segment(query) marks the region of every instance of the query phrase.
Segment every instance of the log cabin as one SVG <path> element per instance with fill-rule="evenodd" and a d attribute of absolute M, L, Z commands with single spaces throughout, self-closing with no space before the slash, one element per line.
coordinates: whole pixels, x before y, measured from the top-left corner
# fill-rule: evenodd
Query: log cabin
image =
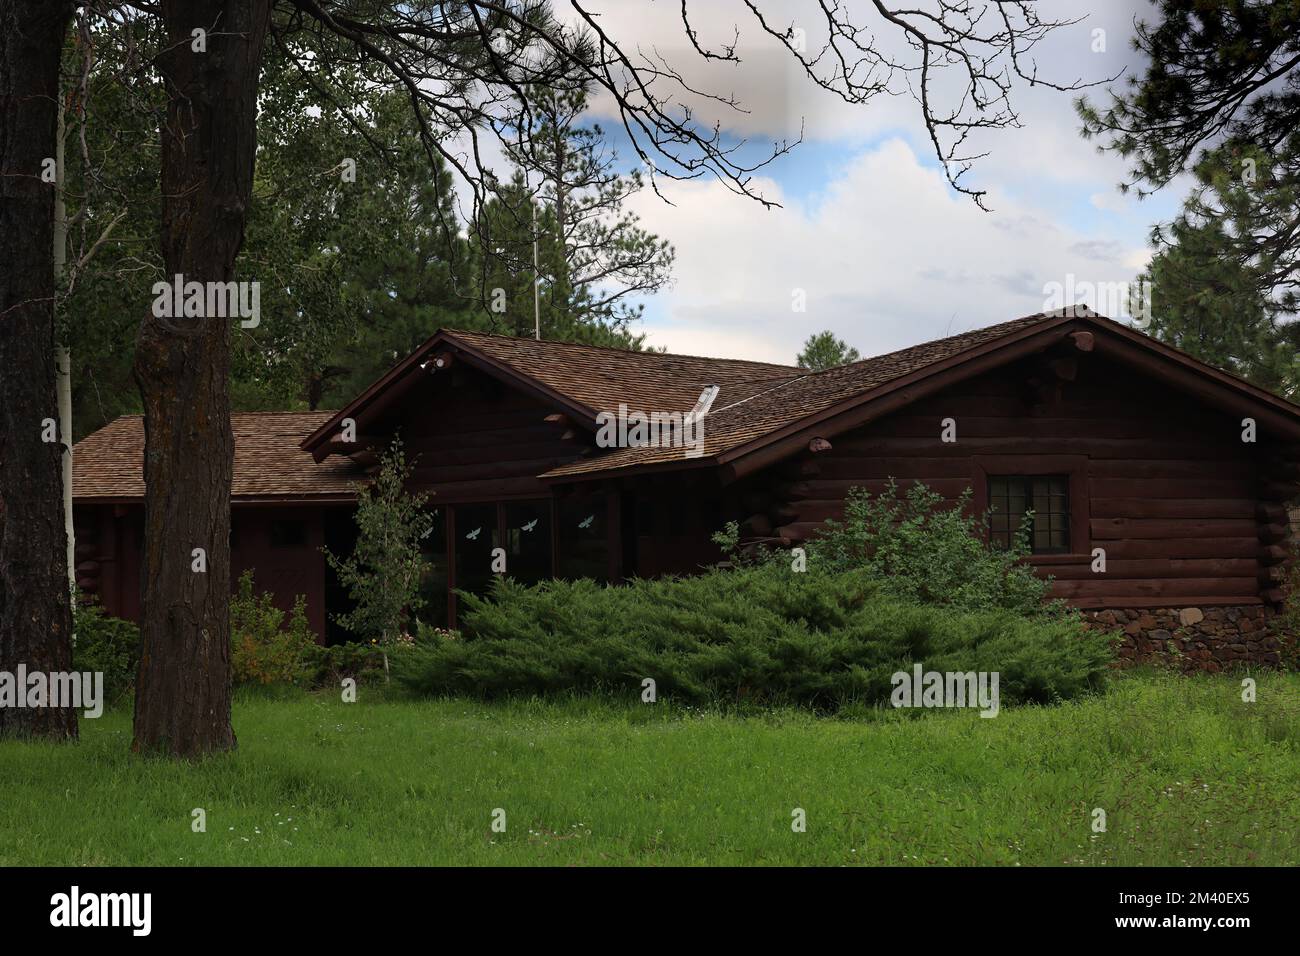
<path fill-rule="evenodd" d="M 639 352 L 449 330 L 439 331 L 338 412 L 236 413 L 232 521 L 233 577 L 248 567 L 285 608 L 305 594 L 311 626 L 329 643 L 348 638 L 332 618 L 349 604 L 319 550 L 351 548 L 356 487 L 375 473 L 380 453 L 398 434 L 415 465 L 412 486 L 428 495 L 436 527 L 425 541 L 432 572 L 424 583 L 425 621 L 455 624 L 458 591 L 482 592 L 493 576 L 493 549 L 504 549 L 508 575 L 528 583 L 554 576 L 617 582 L 631 577 L 690 573 L 721 558 L 710 538 L 726 521 L 738 521 L 745 546 L 796 547 L 841 511 L 854 486 L 874 493 L 920 481 L 954 504 L 968 488 L 992 538 L 1005 542 L 1032 508 L 1031 563 L 1054 580 L 1051 593 L 1126 634 L 1127 656 L 1140 657 L 1173 641 L 1211 670 L 1232 660 L 1276 661 L 1264 619 L 1280 604 L 1290 533 L 1286 503 L 1300 490 L 1300 407 L 1130 328 L 1083 309 L 1034 315 L 822 371 L 766 363 Z M 73 450 L 77 583 L 118 617 L 139 616 L 143 498 L 141 418 L 124 416 L 84 439 Z M 699 412 L 697 445 L 602 443 L 600 425 L 621 408 L 629 416 Z"/>

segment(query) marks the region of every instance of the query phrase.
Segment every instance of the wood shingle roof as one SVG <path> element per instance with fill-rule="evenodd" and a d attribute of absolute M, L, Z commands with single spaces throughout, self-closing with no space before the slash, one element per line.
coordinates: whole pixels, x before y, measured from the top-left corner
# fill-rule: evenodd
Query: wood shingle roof
<path fill-rule="evenodd" d="M 352 484 L 366 477 L 348 458 L 334 457 L 317 464 L 299 445 L 305 437 L 333 415 L 333 411 L 233 413 L 232 417 L 235 451 L 232 491 L 233 499 L 351 498 Z M 73 458 L 73 497 L 80 501 L 139 500 L 144 494 L 143 468 L 144 434 L 142 415 L 122 416 L 75 444 Z"/>
<path fill-rule="evenodd" d="M 953 336 L 817 372 L 802 370 L 794 377 L 768 380 L 751 394 L 727 396 L 725 388 L 704 423 L 704 459 L 736 448 L 808 416 L 985 343 L 1041 323 L 1048 316 L 1036 315 Z M 568 464 L 547 473 L 544 477 L 565 477 L 668 462 L 683 457 L 681 448 L 619 448 L 604 455 Z"/>
<path fill-rule="evenodd" d="M 602 411 L 617 412 L 620 403 L 645 411 L 690 411 L 707 385 L 717 385 L 738 399 L 759 393 L 766 383 L 793 380 L 806 373 L 797 367 L 758 362 L 628 350 L 490 334 L 456 331 L 443 333 L 451 341 L 468 346 L 567 397 L 594 415 Z"/>
<path fill-rule="evenodd" d="M 412 383 L 429 357 L 447 352 L 520 388 L 547 399 L 591 428 L 600 412 L 617 412 L 621 404 L 647 414 L 690 411 L 706 386 L 717 385 L 720 391 L 704 421 L 703 455 L 687 460 L 681 447 L 629 447 L 604 450 L 544 473 L 543 479 L 581 480 L 634 468 L 717 465 L 769 445 L 768 456 L 827 417 L 898 392 L 905 396 L 912 383 L 939 373 L 956 374 L 973 362 L 1086 326 L 1108 332 L 1118 342 L 1183 366 L 1223 387 L 1250 394 L 1247 399 L 1293 422 L 1300 409 L 1127 328 L 1082 310 L 1077 315 L 1039 314 L 952 336 L 819 372 L 766 363 L 642 352 L 450 330 L 439 332 L 377 381 L 342 412 L 250 413 L 233 415 L 236 448 L 233 490 L 234 499 L 348 498 L 363 470 L 329 443 L 343 417 L 371 415 L 387 401 L 400 401 L 399 383 Z M 130 500 L 142 497 L 143 426 L 139 415 L 116 420 L 76 445 L 74 453 L 74 497 L 80 500 Z"/>

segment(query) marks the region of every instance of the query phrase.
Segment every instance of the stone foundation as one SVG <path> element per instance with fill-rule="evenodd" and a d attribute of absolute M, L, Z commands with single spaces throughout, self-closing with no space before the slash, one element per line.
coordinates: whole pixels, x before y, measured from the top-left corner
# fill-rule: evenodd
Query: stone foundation
<path fill-rule="evenodd" d="M 1273 610 L 1262 606 L 1200 608 L 1122 609 L 1084 612 L 1090 627 L 1121 632 L 1123 637 L 1118 649 L 1119 665 L 1143 663 L 1177 664 L 1187 671 L 1218 672 L 1233 665 L 1278 666 L 1280 662 L 1279 642 L 1268 626 Z"/>

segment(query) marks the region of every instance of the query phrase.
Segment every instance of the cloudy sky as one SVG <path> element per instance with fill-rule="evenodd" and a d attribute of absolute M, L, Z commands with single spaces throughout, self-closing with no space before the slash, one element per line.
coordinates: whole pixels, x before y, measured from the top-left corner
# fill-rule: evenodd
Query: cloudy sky
<path fill-rule="evenodd" d="M 1023 127 L 992 132 L 976 145 L 991 154 L 978 162 L 963 182 L 988 191 L 988 213 L 950 188 L 929 145 L 916 103 L 905 92 L 851 107 L 798 74 L 789 55 L 763 34 L 742 0 L 690 0 L 691 21 L 704 45 L 728 42 L 738 30 L 741 64 L 707 62 L 689 47 L 679 16 L 679 1 L 592 0 L 583 6 L 601 13 L 601 27 L 628 47 L 664 57 L 692 87 L 735 96 L 745 112 L 697 102 L 701 120 L 717 119 L 732 140 L 744 137 L 752 151 L 803 131 L 803 143 L 764 169 L 755 186 L 782 207 L 768 210 L 709 179 L 660 186 L 671 206 L 645 190 L 633 205 L 647 227 L 675 244 L 677 256 L 674 287 L 646 301 L 645 330 L 651 344 L 677 352 L 791 362 L 808 334 L 830 328 L 866 356 L 1042 310 L 1048 283 L 1128 282 L 1147 261 L 1150 226 L 1171 217 L 1183 196 L 1179 184 L 1144 202 L 1118 193 L 1127 165 L 1079 138 L 1072 94 L 1018 82 L 1012 98 Z M 1140 72 L 1142 63 L 1130 44 L 1134 18 L 1155 19 L 1153 6 L 1143 0 L 1052 0 L 1038 5 L 1047 16 L 1081 21 L 1055 32 L 1033 51 L 1039 74 L 1056 82 L 1093 81 Z M 772 24 L 816 25 L 816 0 L 758 0 Z M 865 0 L 843 0 L 886 48 L 898 48 L 898 39 Z M 595 112 L 604 126 L 614 115 L 608 102 L 597 101 Z M 1087 91 L 1093 101 L 1105 101 L 1106 85 Z M 806 312 L 794 310 L 797 289 L 806 296 Z M 613 137 L 621 155 L 630 154 L 626 141 Z"/>

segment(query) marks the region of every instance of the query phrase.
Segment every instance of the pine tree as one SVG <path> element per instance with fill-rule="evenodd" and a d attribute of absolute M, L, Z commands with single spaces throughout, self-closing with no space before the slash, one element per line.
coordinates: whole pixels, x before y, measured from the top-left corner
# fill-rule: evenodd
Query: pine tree
<path fill-rule="evenodd" d="M 858 361 L 860 356 L 857 350 L 848 346 L 845 342 L 839 339 L 830 331 L 826 330 L 808 337 L 796 360 L 799 367 L 814 371 L 818 371 Z"/>
<path fill-rule="evenodd" d="M 541 336 L 546 338 L 639 348 L 644 338 L 630 330 L 644 309 L 635 299 L 661 290 L 669 283 L 675 253 L 670 243 L 641 228 L 637 215 L 625 209 L 625 202 L 645 185 L 640 171 L 619 172 L 617 155 L 605 146 L 604 132 L 598 124 L 582 125 L 588 95 L 580 88 L 562 91 L 537 87 L 530 92 L 532 121 L 523 132 L 523 142 L 509 153 L 516 167 L 509 182 L 501 184 L 469 230 L 478 265 L 478 290 L 486 312 L 502 329 L 518 336 L 535 333 L 533 283 L 537 278 Z M 535 269 L 533 239 L 537 244 Z"/>

